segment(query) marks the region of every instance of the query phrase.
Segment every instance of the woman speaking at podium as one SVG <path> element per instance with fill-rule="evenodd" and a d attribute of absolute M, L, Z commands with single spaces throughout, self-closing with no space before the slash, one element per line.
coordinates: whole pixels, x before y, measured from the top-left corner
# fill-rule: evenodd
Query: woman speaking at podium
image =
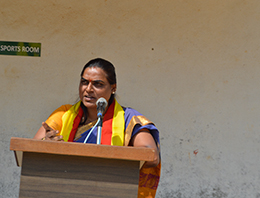
<path fill-rule="evenodd" d="M 156 149 L 156 157 L 153 161 L 145 162 L 140 171 L 138 197 L 141 198 L 155 197 L 156 190 L 159 182 L 161 162 L 160 164 L 159 132 L 153 123 L 137 111 L 131 108 L 119 105 L 115 98 L 115 94 L 117 86 L 115 69 L 112 63 L 101 58 L 97 58 L 90 61 L 85 65 L 80 75 L 79 92 L 80 101 L 73 105 L 64 105 L 55 110 L 42 125 L 34 137 L 34 139 L 89 143 L 97 144 L 97 138 L 100 139 L 101 144 L 108 145 L 124 146 L 145 147 Z M 102 115 L 102 132 L 100 138 L 97 125 L 100 121 L 100 113 L 97 108 L 97 102 L 100 98 L 105 99 L 106 106 Z"/>

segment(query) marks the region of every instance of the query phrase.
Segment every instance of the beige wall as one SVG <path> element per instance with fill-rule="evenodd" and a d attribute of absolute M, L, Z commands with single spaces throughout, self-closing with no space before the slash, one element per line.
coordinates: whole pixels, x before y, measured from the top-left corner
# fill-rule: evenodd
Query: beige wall
<path fill-rule="evenodd" d="M 75 1 L 69 0 L 44 1 L 14 0 L 0 0 L 0 40 L 7 41 L 38 42 L 42 44 L 42 57 L 0 56 L 0 112 L 0 149 L 0 193 L 6 197 L 18 197 L 20 169 L 16 167 L 13 155 L 9 150 L 9 141 L 12 136 L 29 138 L 33 136 L 41 124 L 54 109 L 65 103 L 74 103 L 77 98 L 79 75 L 84 64 L 89 60 L 96 57 L 102 57 L 111 61 L 116 67 L 118 79 L 118 99 L 121 104 L 135 108 L 155 122 L 160 131 L 163 164 L 162 175 L 157 197 L 176 197 L 180 198 L 205 197 L 260 197 L 260 191 L 260 151 L 259 125 L 260 109 L 259 105 L 260 89 L 259 45 L 260 41 L 260 2 L 256 0 L 221 0 L 217 1 L 189 0 L 140 0 L 102 0 Z"/>

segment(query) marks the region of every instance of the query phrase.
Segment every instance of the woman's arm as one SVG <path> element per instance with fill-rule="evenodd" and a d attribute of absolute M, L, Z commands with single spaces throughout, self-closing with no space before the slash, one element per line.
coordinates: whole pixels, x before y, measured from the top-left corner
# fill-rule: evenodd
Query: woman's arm
<path fill-rule="evenodd" d="M 129 145 L 131 146 L 138 147 L 145 147 L 155 149 L 155 157 L 153 161 L 148 161 L 142 166 L 145 168 L 156 167 L 159 163 L 160 159 L 159 158 L 159 152 L 155 141 L 153 137 L 150 133 L 148 129 L 142 129 L 133 137 L 132 138 Z"/>
<path fill-rule="evenodd" d="M 46 121 L 47 122 L 42 122 L 42 125 L 38 131 L 35 135 L 33 139 L 38 139 L 55 140 L 59 140 L 62 139 L 57 136 L 58 132 L 56 132 L 61 130 L 62 122 L 62 117 L 64 114 L 64 113 L 68 111 L 72 106 L 67 104 L 68 105 L 63 105 L 56 109 L 49 117 Z M 55 129 L 57 130 L 54 130 Z"/>
<path fill-rule="evenodd" d="M 38 131 L 35 135 L 33 139 L 46 140 L 53 140 L 57 141 L 62 140 L 63 137 L 62 136 L 58 136 L 56 135 L 60 132 L 57 130 L 55 130 L 53 129 L 44 122 L 43 121 L 42 125 Z"/>

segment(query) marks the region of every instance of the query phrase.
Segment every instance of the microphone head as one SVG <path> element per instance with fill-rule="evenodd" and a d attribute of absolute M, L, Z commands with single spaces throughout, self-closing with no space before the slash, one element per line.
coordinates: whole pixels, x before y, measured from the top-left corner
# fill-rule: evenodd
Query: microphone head
<path fill-rule="evenodd" d="M 107 106 L 107 102 L 106 99 L 105 99 L 101 97 L 101 98 L 98 99 L 96 103 L 97 107 L 97 113 L 98 117 L 102 116 Z"/>
<path fill-rule="evenodd" d="M 101 105 L 99 106 L 104 106 L 105 109 L 107 105 L 107 102 L 105 98 L 102 97 L 98 99 L 96 103 L 97 106 Z"/>

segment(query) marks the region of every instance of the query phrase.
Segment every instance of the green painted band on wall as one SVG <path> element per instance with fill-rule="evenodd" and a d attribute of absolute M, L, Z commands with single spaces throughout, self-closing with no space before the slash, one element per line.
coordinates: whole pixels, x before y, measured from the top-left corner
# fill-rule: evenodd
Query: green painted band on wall
<path fill-rule="evenodd" d="M 37 43 L 19 42 L 1 41 L 0 42 L 0 55 L 8 55 L 25 56 L 29 56 L 40 57 L 41 55 L 41 43 Z"/>

